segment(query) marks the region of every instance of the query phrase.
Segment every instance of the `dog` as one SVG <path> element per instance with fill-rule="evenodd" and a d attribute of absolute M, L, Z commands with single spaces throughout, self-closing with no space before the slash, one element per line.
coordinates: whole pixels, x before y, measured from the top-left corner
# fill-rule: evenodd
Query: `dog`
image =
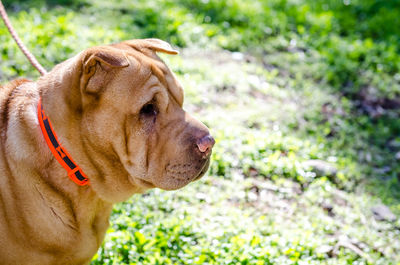
<path fill-rule="evenodd" d="M 156 187 L 166 190 L 178 189 L 202 177 L 208 168 L 212 149 L 215 142 L 206 126 L 184 111 L 182 107 L 184 97 L 182 88 L 174 75 L 156 53 L 178 54 L 169 44 L 158 39 L 128 40 L 117 44 L 92 47 L 59 64 L 35 82 L 24 80 L 14 81 L 0 88 L 0 124 L 1 128 L 0 151 L 0 264 L 88 264 L 100 246 L 104 238 L 113 204 L 127 199 L 134 194 Z"/>

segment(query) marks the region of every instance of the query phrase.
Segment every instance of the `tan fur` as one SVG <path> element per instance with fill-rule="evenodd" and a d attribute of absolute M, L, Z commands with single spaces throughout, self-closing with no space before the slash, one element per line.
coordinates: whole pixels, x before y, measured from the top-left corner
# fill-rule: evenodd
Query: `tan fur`
<path fill-rule="evenodd" d="M 0 264 L 88 264 L 103 240 L 113 204 L 127 199 L 133 194 L 143 192 L 150 188 L 157 187 L 168 190 L 177 189 L 202 176 L 209 165 L 209 155 L 199 152 L 195 141 L 209 134 L 208 128 L 182 110 L 183 90 L 171 72 L 154 52 L 176 53 L 167 43 L 154 39 L 128 41 L 119 44 L 91 48 L 58 65 L 50 72 L 35 82 L 24 80 L 12 82 L 0 89 L 0 124 L 1 128 L 0 151 Z M 91 185 L 82 187 L 75 184 L 66 176 L 66 172 L 52 155 L 41 133 L 35 109 L 41 96 L 45 113 L 50 119 L 61 143 L 90 179 Z M 156 107 L 157 114 L 148 114 L 141 108 L 150 103 Z"/>

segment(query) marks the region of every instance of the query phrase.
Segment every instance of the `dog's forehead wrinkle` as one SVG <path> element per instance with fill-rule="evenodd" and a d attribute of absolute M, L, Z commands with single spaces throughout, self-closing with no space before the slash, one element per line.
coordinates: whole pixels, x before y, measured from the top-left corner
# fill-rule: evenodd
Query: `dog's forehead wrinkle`
<path fill-rule="evenodd" d="M 135 51 L 128 52 L 129 57 L 136 61 L 139 66 L 140 71 L 148 71 L 147 76 L 142 84 L 146 84 L 153 76 L 157 78 L 159 83 L 163 85 L 166 89 L 171 98 L 173 98 L 179 105 L 183 105 L 183 92 L 177 83 L 178 88 L 173 88 L 170 86 L 175 86 L 177 82 L 174 82 L 175 77 L 162 60 L 157 56 L 152 57 L 147 54 L 143 53 L 140 51 L 135 49 Z"/>
<path fill-rule="evenodd" d="M 146 95 L 142 97 L 141 104 L 143 104 L 148 103 L 148 102 L 153 100 L 156 96 L 162 89 L 161 90 L 162 87 L 158 79 L 154 75 L 150 75 L 150 76 L 147 81 L 148 82 L 145 82 L 141 88 L 143 91 L 141 92 L 145 94 Z"/>
<path fill-rule="evenodd" d="M 151 64 L 151 68 L 152 72 L 159 80 L 162 85 L 164 85 L 170 97 L 181 106 L 183 105 L 183 90 L 180 84 L 173 73 L 172 73 L 162 60 L 156 60 L 156 63 Z"/>
<path fill-rule="evenodd" d="M 148 87 L 155 81 L 151 72 L 149 71 L 139 83 L 134 83 L 133 86 L 134 86 L 133 89 L 143 88 Z"/>

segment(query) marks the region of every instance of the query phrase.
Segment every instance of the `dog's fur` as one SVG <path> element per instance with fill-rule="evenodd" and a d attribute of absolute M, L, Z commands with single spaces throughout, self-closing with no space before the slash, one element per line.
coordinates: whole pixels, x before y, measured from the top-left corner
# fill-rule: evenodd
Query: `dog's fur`
<path fill-rule="evenodd" d="M 208 167 L 210 153 L 213 141 L 206 126 L 189 115 L 182 109 L 183 99 L 183 90 L 171 72 L 155 52 L 176 53 L 167 43 L 156 39 L 128 41 L 108 46 L 101 46 L 87 49 L 76 56 L 58 65 L 50 72 L 35 82 L 26 80 L 14 81 L 0 89 L 0 264 L 88 264 L 103 240 L 113 203 L 124 201 L 133 194 L 155 187 L 168 190 L 177 189 L 202 176 Z M 40 97 L 46 114 L 50 119 L 61 143 L 90 179 L 90 186 L 79 186 L 68 178 L 66 172 L 58 163 L 47 146 L 39 126 L 37 115 L 37 105 Z M 199 142 L 206 138 L 206 148 L 199 148 Z"/>

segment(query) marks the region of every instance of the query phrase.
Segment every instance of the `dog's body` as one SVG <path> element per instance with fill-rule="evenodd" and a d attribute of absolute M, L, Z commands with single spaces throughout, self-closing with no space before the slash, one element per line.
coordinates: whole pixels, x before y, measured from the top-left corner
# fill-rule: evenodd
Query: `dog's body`
<path fill-rule="evenodd" d="M 129 41 L 114 45 L 91 48 L 58 65 L 49 73 L 35 82 L 25 80 L 12 82 L 0 89 L 0 260 L 0 264 L 88 264 L 103 241 L 113 203 L 125 200 L 135 193 L 140 193 L 150 188 L 177 189 L 202 176 L 208 167 L 210 153 L 214 142 L 205 126 L 187 114 L 182 110 L 183 92 L 175 77 L 154 52 L 176 53 L 167 43 L 154 39 Z M 47 145 L 39 125 L 37 107 L 40 97 L 47 116 L 51 121 L 61 143 L 91 181 L 89 186 L 79 186 L 69 179 L 66 172 L 54 157 Z"/>

